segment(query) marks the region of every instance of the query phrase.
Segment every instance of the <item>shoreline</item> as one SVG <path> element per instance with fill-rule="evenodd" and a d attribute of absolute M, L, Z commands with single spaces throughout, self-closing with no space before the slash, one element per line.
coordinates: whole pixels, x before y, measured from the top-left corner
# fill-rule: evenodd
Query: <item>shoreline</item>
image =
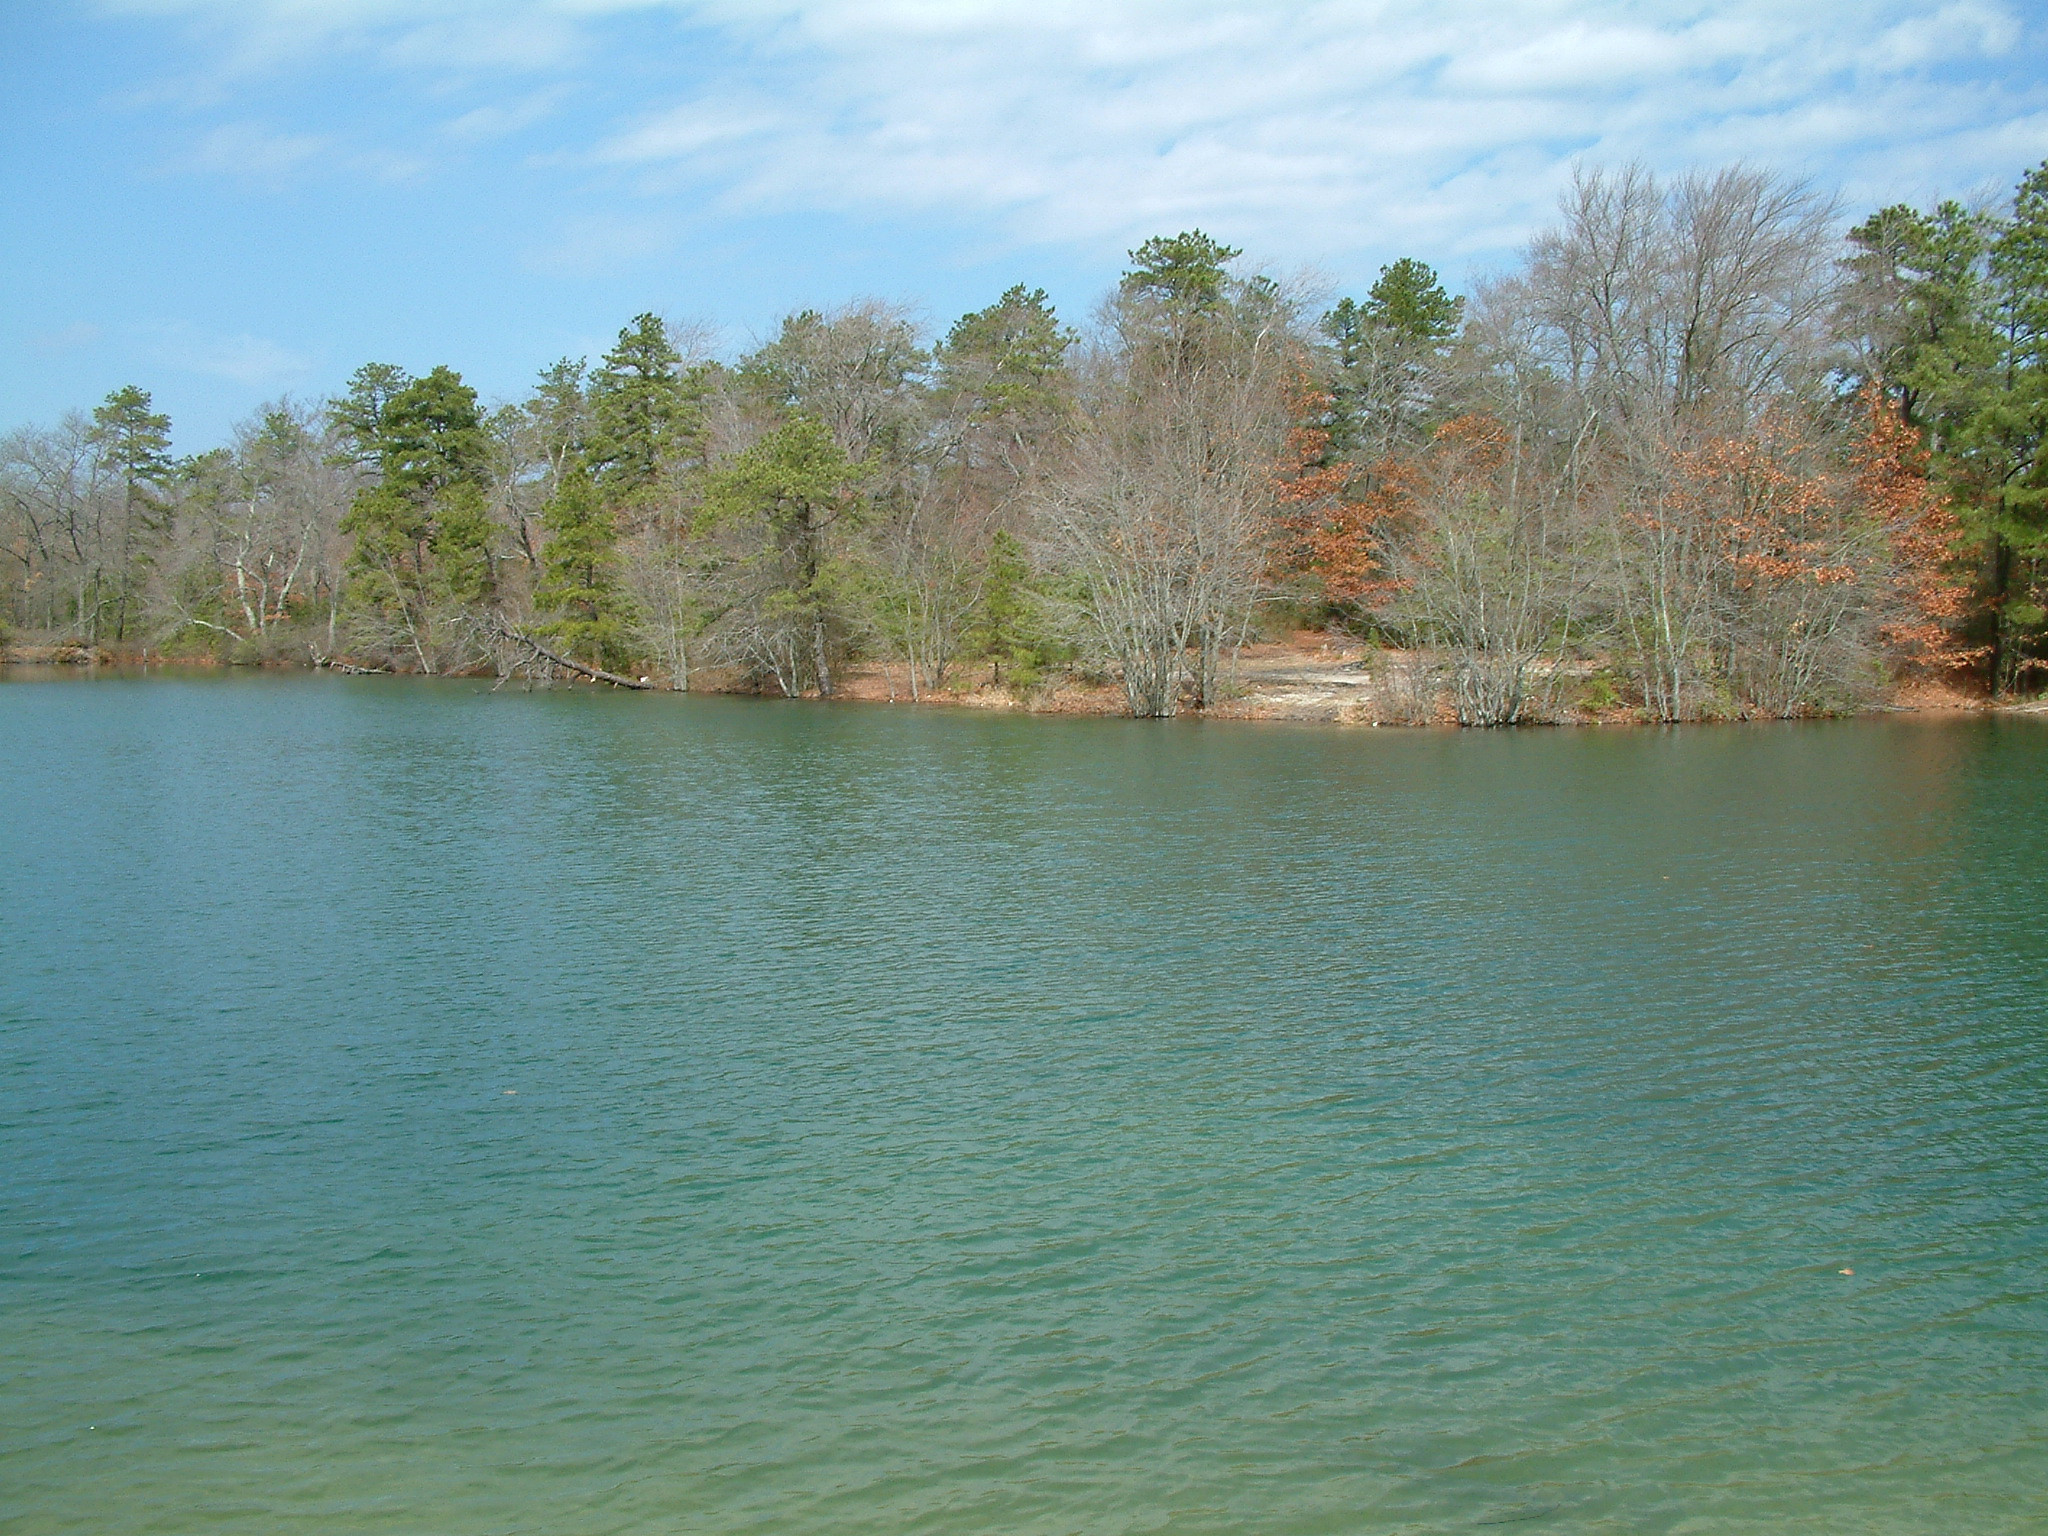
<path fill-rule="evenodd" d="M 1226 672 L 1229 695 L 1207 709 L 1183 711 L 1180 717 L 1256 722 L 1313 723 L 1372 728 L 1461 729 L 1446 700 L 1424 700 L 1408 681 L 1416 658 L 1410 653 L 1302 634 L 1291 640 L 1245 646 Z M 986 677 L 966 687 L 960 679 L 913 699 L 901 670 L 872 662 L 848 668 L 829 702 L 973 709 L 1044 715 L 1129 717 L 1121 689 L 1115 682 L 1062 678 L 1020 695 Z M 142 648 L 129 651 L 67 643 L 0 646 L 0 671 L 21 668 L 94 672 L 116 669 L 295 671 L 338 670 L 358 675 L 417 676 L 343 665 L 325 669 L 294 662 L 231 663 L 212 657 L 160 657 Z M 1873 702 L 1828 718 L 1907 714 L 2048 713 L 2048 699 L 2003 702 L 1941 680 L 1916 679 L 1893 683 Z M 1621 727 L 1658 725 L 1629 706 L 1565 710 L 1556 718 L 1525 723 L 1537 727 Z M 776 698 L 780 695 L 741 685 L 732 670 L 706 668 L 686 691 L 658 687 L 657 692 Z M 550 680 L 546 686 L 613 687 L 574 676 Z M 1740 723 L 1770 716 L 1705 718 L 1688 724 Z M 488 671 L 447 675 L 478 680 L 496 677 Z"/>

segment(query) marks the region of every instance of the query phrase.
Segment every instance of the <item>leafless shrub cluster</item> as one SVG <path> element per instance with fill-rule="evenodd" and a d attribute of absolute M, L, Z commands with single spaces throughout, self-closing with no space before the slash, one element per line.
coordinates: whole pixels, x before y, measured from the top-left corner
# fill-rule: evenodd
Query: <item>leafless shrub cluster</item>
<path fill-rule="evenodd" d="M 1292 423 L 1287 386 L 1305 372 L 1307 352 L 1296 307 L 1270 286 L 1250 286 L 1209 311 L 1192 313 L 1147 295 L 1121 294 L 1106 307 L 1098 340 L 1084 360 L 1077 413 L 1036 501 L 1049 560 L 1077 584 L 1089 633 L 1115 662 L 1133 715 L 1170 717 L 1186 700 L 1200 709 L 1216 697 L 1221 659 L 1244 635 L 1267 584 L 1276 473 Z"/>
<path fill-rule="evenodd" d="M 1878 633 L 1895 612 L 1897 530 L 1858 496 L 1850 465 L 1862 415 L 1830 385 L 1837 237 L 1833 206 L 1802 186 L 1739 170 L 1681 178 L 1667 187 L 1639 169 L 1581 175 L 1565 201 L 1560 225 L 1533 243 L 1521 272 L 1481 289 L 1434 435 L 1410 445 L 1407 513 L 1380 535 L 1384 559 L 1399 585 L 1382 610 L 1397 630 L 1443 657 L 1459 719 L 1475 725 L 1551 717 L 1567 659 L 1602 654 L 1625 670 L 1650 716 L 1668 721 L 1714 714 L 1798 714 L 1854 703 L 1880 679 Z"/>

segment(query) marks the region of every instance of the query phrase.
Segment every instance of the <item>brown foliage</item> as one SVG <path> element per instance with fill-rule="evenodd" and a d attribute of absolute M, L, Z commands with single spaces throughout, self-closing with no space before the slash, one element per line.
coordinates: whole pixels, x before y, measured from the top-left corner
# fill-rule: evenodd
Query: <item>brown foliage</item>
<path fill-rule="evenodd" d="M 1384 566 L 1384 542 L 1388 525 L 1398 518 L 1413 488 L 1414 466 L 1391 455 L 1364 469 L 1348 461 L 1325 462 L 1331 434 L 1318 423 L 1331 398 L 1325 393 L 1303 387 L 1290 401 L 1295 419 L 1275 474 L 1276 523 L 1273 562 L 1277 578 L 1306 577 L 1317 583 L 1323 599 L 1333 604 L 1366 604 L 1386 594 L 1397 585 Z"/>
<path fill-rule="evenodd" d="M 1935 671 L 1956 671 L 1984 660 L 1990 647 L 1964 645 L 1960 632 L 1972 609 L 1968 582 L 1957 573 L 1965 530 L 1948 500 L 1930 481 L 1926 472 L 1928 454 L 1919 432 L 1902 419 L 1876 384 L 1861 392 L 1867 425 L 1851 456 L 1857 501 L 1890 531 L 1895 560 L 1893 587 L 1906 614 L 1883 627 L 1883 638 L 1898 663 Z"/>

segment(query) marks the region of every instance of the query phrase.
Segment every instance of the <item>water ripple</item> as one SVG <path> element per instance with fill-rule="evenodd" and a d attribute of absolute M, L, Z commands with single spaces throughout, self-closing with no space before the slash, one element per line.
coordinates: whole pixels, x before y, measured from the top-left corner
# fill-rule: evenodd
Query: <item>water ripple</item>
<path fill-rule="evenodd" d="M 12 878 L 0 967 L 0 1530 L 52 1532 L 1442 1532 L 2034 1531 L 2048 1458 L 2048 1058 L 2043 1057 L 2048 731 L 2039 721 L 1866 722 L 1718 731 L 1465 735 L 1010 719 L 965 713 L 487 692 L 465 684 L 267 678 L 0 688 L 0 853 Z"/>

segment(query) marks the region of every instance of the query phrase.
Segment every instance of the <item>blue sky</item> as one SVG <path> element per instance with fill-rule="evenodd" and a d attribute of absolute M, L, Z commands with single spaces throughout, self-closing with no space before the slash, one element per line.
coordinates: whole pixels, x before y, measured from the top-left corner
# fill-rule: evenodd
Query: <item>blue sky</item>
<path fill-rule="evenodd" d="M 1412 253 L 1460 284 L 1503 265 L 1549 214 L 1574 163 L 1638 160 L 1665 171 L 1745 159 L 1840 190 L 1846 212 L 1944 194 L 1996 196 L 2048 153 L 2048 14 L 2008 0 L 1690 4 L 1137 0 L 121 0 L 69 5 L 7 0 L 0 15 L 8 91 L 0 108 L 1 428 L 55 417 L 130 381 L 154 391 L 186 452 L 209 446 L 265 398 L 329 394 L 363 360 L 456 365 L 489 397 L 512 398 L 552 358 L 596 353 L 640 309 L 703 325 L 721 353 L 742 349 L 793 308 L 871 296 L 912 303 L 937 327 L 1019 280 L 1045 286 L 1066 315 L 1082 318 L 1140 238 L 1200 225 L 1277 271 L 1318 273 L 1333 291 L 1362 292 L 1383 262 Z"/>

